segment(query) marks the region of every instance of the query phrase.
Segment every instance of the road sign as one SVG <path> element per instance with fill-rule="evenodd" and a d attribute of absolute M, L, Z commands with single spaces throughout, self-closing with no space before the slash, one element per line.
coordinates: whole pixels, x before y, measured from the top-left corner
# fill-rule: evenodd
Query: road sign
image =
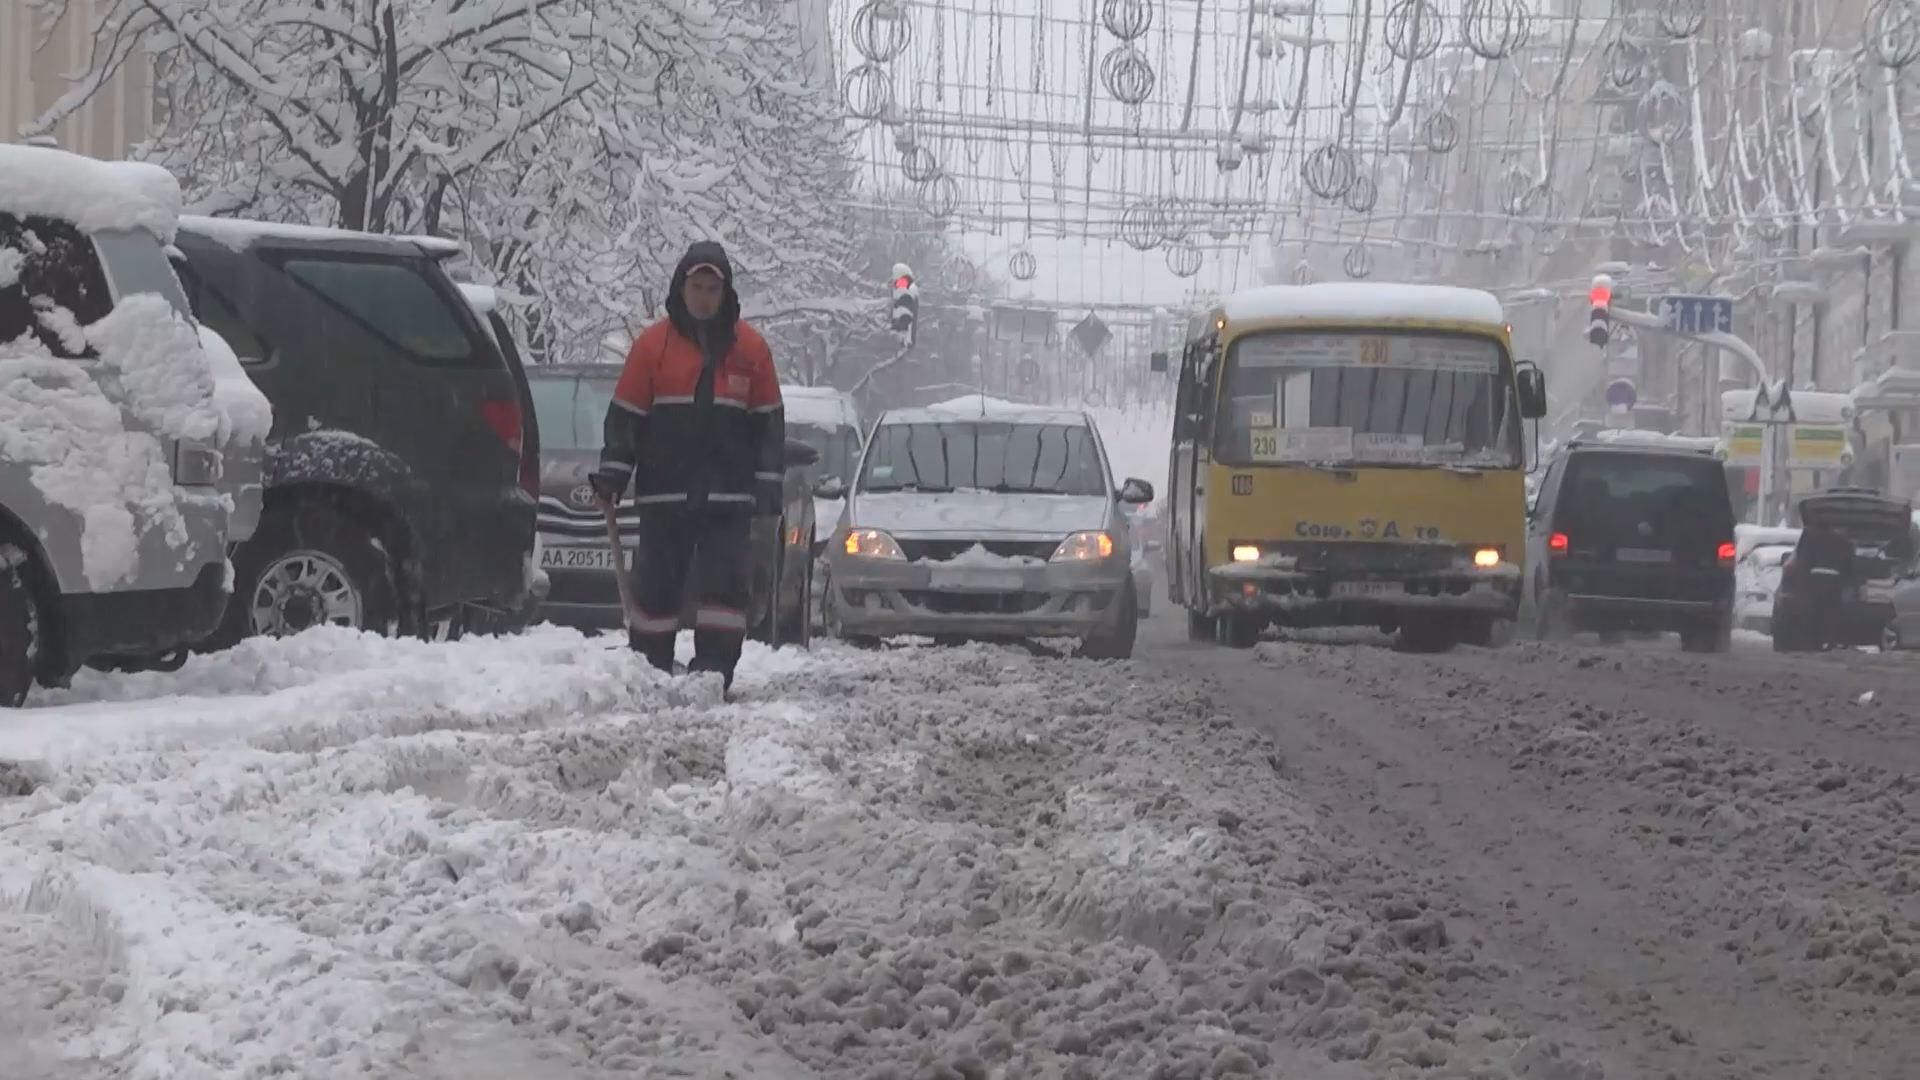
<path fill-rule="evenodd" d="M 1094 314 L 1089 314 L 1074 327 L 1070 334 L 1088 356 L 1094 355 L 1111 337 L 1111 333 L 1103 322 Z"/>
<path fill-rule="evenodd" d="M 1729 297 L 1679 294 L 1669 294 L 1660 298 L 1667 329 L 1678 334 L 1733 333 L 1733 299 Z"/>

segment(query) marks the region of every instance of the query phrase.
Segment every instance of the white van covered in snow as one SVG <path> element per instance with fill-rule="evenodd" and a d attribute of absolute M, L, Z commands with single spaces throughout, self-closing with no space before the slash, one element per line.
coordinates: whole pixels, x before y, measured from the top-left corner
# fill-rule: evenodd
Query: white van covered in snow
<path fill-rule="evenodd" d="M 188 646 L 216 627 L 231 589 L 227 546 L 247 533 L 259 517 L 261 464 L 272 411 L 219 338 L 198 328 L 165 253 L 176 226 L 181 193 L 172 176 L 155 166 L 97 161 L 48 148 L 0 145 L 0 706 L 19 705 L 32 683 L 61 684 L 82 665 L 178 666 Z"/>

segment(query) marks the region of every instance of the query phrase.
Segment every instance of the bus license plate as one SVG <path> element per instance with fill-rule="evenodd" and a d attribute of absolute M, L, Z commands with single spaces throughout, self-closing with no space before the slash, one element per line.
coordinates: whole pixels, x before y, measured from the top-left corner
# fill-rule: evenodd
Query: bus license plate
<path fill-rule="evenodd" d="M 1651 564 L 1664 564 L 1672 562 L 1672 552 L 1665 550 L 1655 549 L 1621 548 L 1616 551 L 1617 562 Z"/>
<path fill-rule="evenodd" d="M 543 569 L 588 570 L 612 571 L 615 566 L 612 552 L 606 547 L 548 547 L 541 550 L 540 565 Z"/>
<path fill-rule="evenodd" d="M 1402 591 L 1399 582 L 1362 581 L 1360 582 L 1337 582 L 1332 586 L 1331 595 L 1335 597 L 1371 597 L 1393 595 Z"/>

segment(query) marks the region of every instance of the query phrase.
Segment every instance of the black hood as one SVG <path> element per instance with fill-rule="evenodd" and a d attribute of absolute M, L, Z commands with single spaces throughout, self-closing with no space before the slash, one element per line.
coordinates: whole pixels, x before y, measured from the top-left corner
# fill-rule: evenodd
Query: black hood
<path fill-rule="evenodd" d="M 692 244 L 679 262 L 672 279 L 666 303 L 666 310 L 674 328 L 689 340 L 698 341 L 695 322 L 687 311 L 684 300 L 684 288 L 690 272 L 695 266 L 710 265 L 719 269 L 725 283 L 725 293 L 721 310 L 712 322 L 726 348 L 719 350 L 722 355 L 731 347 L 740 313 L 740 304 L 734 284 L 733 268 L 721 244 L 713 241 L 700 241 Z"/>

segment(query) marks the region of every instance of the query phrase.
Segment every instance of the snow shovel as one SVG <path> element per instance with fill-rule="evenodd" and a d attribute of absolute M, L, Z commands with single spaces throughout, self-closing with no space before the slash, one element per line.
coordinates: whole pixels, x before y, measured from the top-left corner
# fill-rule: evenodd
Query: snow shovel
<path fill-rule="evenodd" d="M 638 614 L 628 565 L 617 522 L 615 506 L 610 502 L 602 502 L 607 531 L 607 537 L 613 559 L 616 583 L 622 608 L 625 626 L 630 630 L 637 624 Z"/>

